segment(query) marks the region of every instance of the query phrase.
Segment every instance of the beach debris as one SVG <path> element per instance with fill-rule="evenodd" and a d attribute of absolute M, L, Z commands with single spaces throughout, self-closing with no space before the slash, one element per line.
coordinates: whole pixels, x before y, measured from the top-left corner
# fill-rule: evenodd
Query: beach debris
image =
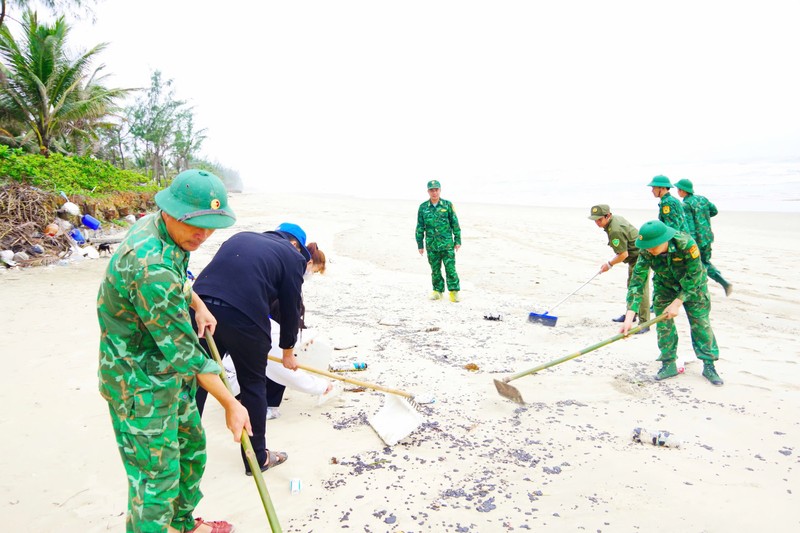
<path fill-rule="evenodd" d="M 72 202 L 68 201 L 61 206 L 60 211 L 69 215 L 76 216 L 80 215 L 80 210 L 79 206 Z"/>
<path fill-rule="evenodd" d="M 499 313 L 486 313 L 483 318 L 486 320 L 493 321 L 501 321 L 503 316 Z"/>
<path fill-rule="evenodd" d="M 10 250 L 4 250 L 0 252 L 0 262 L 4 264 L 8 267 L 14 267 L 18 265 L 14 260 L 14 252 Z"/>
<path fill-rule="evenodd" d="M 401 325 L 401 321 L 399 317 L 392 316 L 381 318 L 378 323 L 381 325 L 390 326 L 397 326 Z"/>
<path fill-rule="evenodd" d="M 131 225 L 135 223 L 137 219 L 133 214 L 129 214 L 124 217 L 124 219 L 128 224 L 132 224 Z"/>
<path fill-rule="evenodd" d="M 632 441 L 638 443 L 648 443 L 660 447 L 679 448 L 681 445 L 681 441 L 671 433 L 666 430 L 650 431 L 641 427 L 635 427 L 632 432 Z"/>
<path fill-rule="evenodd" d="M 479 366 L 477 364 L 473 363 L 469 363 L 463 366 L 467 370 L 471 371 L 475 371 L 479 370 Z"/>

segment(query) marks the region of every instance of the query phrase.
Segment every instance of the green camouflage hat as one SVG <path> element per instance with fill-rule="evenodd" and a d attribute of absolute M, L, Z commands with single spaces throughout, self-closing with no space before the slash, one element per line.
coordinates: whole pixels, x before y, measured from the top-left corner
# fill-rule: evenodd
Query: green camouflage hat
<path fill-rule="evenodd" d="M 592 207 L 590 211 L 590 215 L 588 218 L 592 220 L 596 220 L 605 216 L 610 213 L 610 207 L 606 204 L 599 204 Z"/>
<path fill-rule="evenodd" d="M 435 180 L 432 180 L 427 183 L 427 188 L 428 190 L 433 189 L 437 189 L 441 188 L 439 181 Z"/>
<path fill-rule="evenodd" d="M 636 246 L 641 249 L 647 249 L 656 247 L 670 240 L 677 232 L 675 229 L 668 226 L 662 222 L 657 220 L 651 220 L 642 225 L 639 231 L 639 235 L 636 240 Z"/>
<path fill-rule="evenodd" d="M 693 187 L 693 183 L 688 179 L 680 179 L 675 185 L 678 189 L 682 190 L 690 194 L 694 194 Z"/>
<path fill-rule="evenodd" d="M 665 176 L 661 175 L 656 175 L 647 186 L 658 187 L 672 188 L 672 185 L 669 179 Z"/>
<path fill-rule="evenodd" d="M 224 184 L 218 177 L 208 171 L 193 169 L 182 172 L 174 178 L 169 187 L 157 193 L 155 199 L 157 206 L 165 212 L 179 221 L 197 227 L 207 229 L 215 229 L 229 227 L 235 223 L 235 215 L 228 205 L 227 194 Z"/>

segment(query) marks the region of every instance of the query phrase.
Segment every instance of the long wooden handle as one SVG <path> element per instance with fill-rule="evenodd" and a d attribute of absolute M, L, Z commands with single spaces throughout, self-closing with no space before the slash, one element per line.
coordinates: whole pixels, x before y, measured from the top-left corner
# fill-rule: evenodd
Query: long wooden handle
<path fill-rule="evenodd" d="M 630 335 L 636 333 L 642 329 L 667 319 L 667 313 L 663 313 L 657 317 L 639 325 L 629 330 L 627 334 L 621 333 L 603 341 L 585 348 L 579 351 L 549 362 L 543 364 L 533 368 L 503 379 L 503 382 L 507 383 L 511 381 L 527 375 L 532 374 L 575 358 L 617 341 Z"/>
<path fill-rule="evenodd" d="M 411 393 L 385 387 L 371 383 L 344 377 L 334 373 L 300 364 L 298 364 L 298 368 L 317 374 L 363 387 L 409 398 L 414 398 Z M 274 356 L 269 355 L 268 359 L 282 364 L 282 359 Z"/>
<path fill-rule="evenodd" d="M 243 449 L 262 501 L 263 506 L 266 513 L 272 533 L 282 533 L 276 512 L 268 492 L 261 470 L 261 466 L 258 461 L 248 434 L 244 429 L 241 435 L 241 441 Z M 218 349 L 210 332 L 206 330 L 205 335 L 205 339 L 208 346 L 214 359 L 222 368 L 220 376 L 227 389 L 232 393 L 232 391 L 225 372 Z"/>

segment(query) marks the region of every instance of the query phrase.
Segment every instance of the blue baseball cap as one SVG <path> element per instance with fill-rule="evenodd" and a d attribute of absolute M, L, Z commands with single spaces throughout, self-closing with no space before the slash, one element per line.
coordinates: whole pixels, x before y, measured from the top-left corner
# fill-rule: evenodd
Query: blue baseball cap
<path fill-rule="evenodd" d="M 296 239 L 300 245 L 301 249 L 300 253 L 307 261 L 311 261 L 311 255 L 305 246 L 306 240 L 306 233 L 300 226 L 289 222 L 284 222 L 277 227 L 275 231 L 285 234 L 284 237 L 292 237 Z"/>

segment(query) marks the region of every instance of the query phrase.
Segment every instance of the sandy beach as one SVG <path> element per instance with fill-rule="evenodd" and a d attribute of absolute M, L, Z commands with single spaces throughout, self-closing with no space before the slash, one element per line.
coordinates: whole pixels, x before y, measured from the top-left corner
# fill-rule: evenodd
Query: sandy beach
<path fill-rule="evenodd" d="M 701 376 L 702 366 L 692 353 L 685 313 L 679 315 L 680 353 L 691 362 L 682 376 L 658 384 L 651 379 L 659 367 L 655 331 L 620 341 L 513 383 L 528 403 L 520 406 L 497 394 L 493 380 L 548 362 L 615 335 L 619 328 L 609 320 L 624 311 L 625 269 L 620 267 L 598 277 L 557 308 L 558 324 L 551 328 L 527 322 L 529 312 L 542 313 L 593 276 L 600 264 L 613 256 L 603 232 L 587 218 L 590 205 L 574 209 L 465 204 L 456 202 L 464 240 L 458 257 L 462 302 L 429 301 L 430 271 L 414 242 L 417 202 L 260 194 L 232 195 L 237 225 L 217 232 L 192 258 L 190 270 L 200 272 L 226 237 L 240 230 L 266 231 L 285 221 L 298 222 L 329 256 L 327 273 L 310 277 L 304 285 L 307 323 L 334 361 L 366 361 L 369 369 L 351 376 L 436 400 L 420 407 L 425 423 L 401 442 L 388 448 L 366 420 L 382 406 L 384 393 L 347 391 L 319 408 L 315 397 L 288 390 L 278 419 L 267 422 L 269 447 L 289 452 L 289 461 L 264 475 L 284 532 L 362 531 L 367 532 L 633 531 L 698 532 L 800 530 L 800 448 L 800 300 L 797 247 L 800 213 L 723 212 L 712 220 L 716 237 L 713 262 L 735 286 L 730 298 L 712 281 L 712 324 L 722 352 L 717 368 L 726 385 L 714 388 Z M 5 531 L 124 531 L 127 487 L 105 404 L 97 391 L 97 347 L 96 292 L 108 258 L 30 269 L 0 271 L 3 355 L 0 478 L 0 509 Z M 267 521 L 253 480 L 246 475 L 219 406 L 211 400 L 204 415 L 210 455 L 197 517 L 231 520 L 241 533 L 268 531 Z M 669 431 L 683 442 L 677 450 L 632 442 L 635 427 Z M 656 216 L 656 202 L 643 189 L 641 210 L 614 210 L 638 226 Z M 290 492 L 290 479 L 302 480 L 300 493 Z M 501 315 L 501 321 L 484 320 L 486 314 Z"/>

